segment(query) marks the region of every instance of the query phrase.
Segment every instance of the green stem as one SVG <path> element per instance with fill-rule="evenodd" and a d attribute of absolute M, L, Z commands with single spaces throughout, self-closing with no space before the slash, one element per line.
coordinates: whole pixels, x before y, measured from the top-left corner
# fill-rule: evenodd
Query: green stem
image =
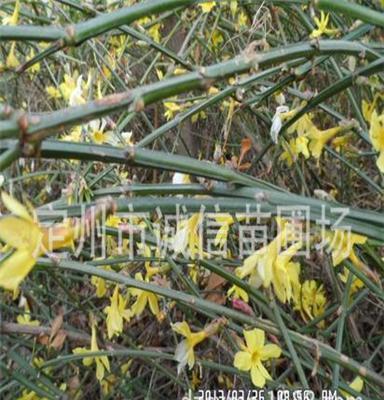
<path fill-rule="evenodd" d="M 350 291 L 353 278 L 353 274 L 349 272 L 347 282 L 345 289 L 341 306 L 339 317 L 337 329 L 336 340 L 336 344 L 335 349 L 340 352 L 342 351 L 342 346 L 344 334 L 345 323 L 348 311 L 348 306 L 350 295 Z M 334 390 L 338 388 L 339 384 L 340 372 L 340 364 L 333 364 L 333 372 L 332 387 Z"/>
<path fill-rule="evenodd" d="M 0 154 L 0 172 L 2 171 L 11 165 L 14 161 L 18 159 L 21 154 L 21 150 L 18 141 L 11 146 L 4 152 Z"/>
<path fill-rule="evenodd" d="M 291 210 L 290 205 L 309 208 L 309 213 L 308 218 L 312 221 L 322 226 L 319 222 L 322 217 L 324 218 L 323 224 L 329 228 L 340 219 L 340 213 L 332 211 L 333 204 L 325 202 L 317 201 L 313 202 L 314 199 L 304 197 L 291 194 L 283 197 L 283 193 L 277 193 L 271 192 L 265 192 L 267 197 L 270 194 L 277 198 L 273 201 L 267 199 L 260 201 L 255 199 L 223 197 L 214 197 L 201 199 L 197 198 L 180 198 L 170 197 L 154 198 L 150 197 L 146 198 L 141 197 L 128 199 L 116 199 L 116 210 L 121 213 L 138 212 L 153 212 L 157 207 L 161 212 L 174 214 L 178 207 L 185 206 L 188 213 L 201 211 L 208 212 L 217 212 L 218 207 L 221 212 L 244 213 L 242 214 L 256 212 L 259 205 L 260 209 L 259 212 L 270 213 L 270 217 L 277 215 L 290 218 L 291 214 Z M 377 214 L 367 211 L 367 221 L 365 222 L 360 214 L 365 214 L 361 210 L 355 210 L 359 216 L 359 220 L 353 216 L 353 209 L 350 209 L 350 216 L 343 217 L 343 226 L 349 226 L 352 231 L 380 240 L 384 234 L 384 227 L 380 222 L 377 226 L 369 220 Z M 60 210 L 65 209 L 69 217 L 80 216 L 82 211 L 81 205 L 76 205 L 63 207 L 59 205 L 54 208 Z M 40 217 L 45 218 L 44 209 L 40 209 L 38 213 Z M 82 206 L 90 207 L 94 205 L 92 202 Z M 344 210 L 346 208 L 339 204 L 340 209 Z M 380 218 L 379 213 L 376 218 Z M 52 214 L 48 213 L 48 217 Z"/>
<path fill-rule="evenodd" d="M 371 8 L 367 7 L 354 3 L 350 1 L 342 0 L 315 0 L 315 4 L 319 9 L 327 11 L 339 12 L 347 15 L 353 18 L 375 25 L 379 26 L 384 28 L 384 13 L 382 12 L 376 11 Z"/>
<path fill-rule="evenodd" d="M 224 181 L 263 188 L 272 188 L 278 192 L 279 189 L 270 184 L 221 166 L 205 161 L 197 160 L 189 157 L 171 154 L 134 147 L 130 147 L 125 149 L 106 145 L 94 145 L 87 143 L 74 143 L 62 141 L 46 140 L 41 144 L 40 155 L 44 158 L 52 158 L 75 159 L 98 161 L 111 163 L 128 164 L 162 169 L 172 171 L 178 171 Z M 7 150 L 17 143 L 13 140 L 5 140 L 0 143 L 0 152 Z"/>
<path fill-rule="evenodd" d="M 31 26 L 27 25 L 11 26 L 0 26 L 0 40 L 4 41 L 9 40 L 38 41 L 44 41 L 48 42 L 55 41 L 60 41 L 60 49 L 70 46 L 76 46 L 89 39 L 124 25 L 129 24 L 143 17 L 153 14 L 171 10 L 180 7 L 185 7 L 196 2 L 196 0 L 150 0 L 127 7 L 122 8 L 110 13 L 101 15 L 83 22 L 65 27 L 60 27 L 56 28 L 44 26 Z"/>
<path fill-rule="evenodd" d="M 358 278 L 375 294 L 383 301 L 384 301 L 384 292 L 382 288 L 374 284 L 366 275 L 366 274 L 359 269 L 352 263 L 348 260 L 344 260 L 343 265 L 354 275 Z"/>
<path fill-rule="evenodd" d="M 306 377 L 305 373 L 290 336 L 278 309 L 276 302 L 273 300 L 271 303 L 271 307 L 274 313 L 276 322 L 285 341 L 287 346 L 293 362 L 297 371 L 303 389 L 308 389 L 309 387 Z"/>
<path fill-rule="evenodd" d="M 335 54 L 344 54 L 357 55 L 364 53 L 368 59 L 376 59 L 377 55 L 368 48 L 359 43 L 341 40 L 324 40 L 317 43 L 307 42 L 295 44 L 262 53 L 255 52 L 251 49 L 247 49 L 239 56 L 231 60 L 201 68 L 197 71 L 147 85 L 129 91 L 111 95 L 99 100 L 93 101 L 86 104 L 57 111 L 51 113 L 32 116 L 21 112 L 21 116 L 27 141 L 40 141 L 46 137 L 58 133 L 71 126 L 104 116 L 112 112 L 129 107 L 130 111 L 141 111 L 145 106 L 182 93 L 197 89 L 207 89 L 216 81 L 245 72 L 253 68 L 261 69 L 266 68 L 276 63 L 281 63 L 303 57 L 310 58 L 318 55 Z M 5 138 L 20 136 L 20 119 L 10 122 L 11 126 L 8 126 L 6 134 L 0 131 L 0 137 Z M 382 66 L 384 62 L 382 58 L 368 66 L 367 74 L 377 72 Z"/>

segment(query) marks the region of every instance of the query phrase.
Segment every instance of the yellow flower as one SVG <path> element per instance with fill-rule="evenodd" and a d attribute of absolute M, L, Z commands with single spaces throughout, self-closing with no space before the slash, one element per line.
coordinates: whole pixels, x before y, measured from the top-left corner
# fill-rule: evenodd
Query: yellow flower
<path fill-rule="evenodd" d="M 141 289 L 135 288 L 129 288 L 129 292 L 131 295 L 136 297 L 136 301 L 131 308 L 131 316 L 139 316 L 144 310 L 148 304 L 151 311 L 154 316 L 158 315 L 159 313 L 158 297 L 153 293 Z M 142 273 L 135 273 L 135 279 L 139 281 L 143 281 Z"/>
<path fill-rule="evenodd" d="M 64 75 L 64 81 L 59 86 L 60 93 L 61 93 L 63 98 L 67 101 L 70 106 L 74 106 L 84 104 L 86 101 L 84 97 L 83 82 L 83 78 L 81 74 L 79 77 L 77 71 L 71 75 L 67 74 Z"/>
<path fill-rule="evenodd" d="M 235 222 L 234 218 L 229 214 L 221 214 L 214 217 L 215 221 L 220 225 L 220 227 L 217 232 L 214 242 L 214 245 L 220 247 L 218 248 L 223 248 L 223 247 L 227 241 L 230 226 Z"/>
<path fill-rule="evenodd" d="M 107 123 L 105 119 L 100 119 L 102 120 L 95 120 L 90 122 L 89 126 L 91 130 L 90 134 L 93 141 L 98 144 L 103 144 L 109 141 L 109 140 L 111 136 L 111 132 L 109 131 L 105 131 L 106 125 Z"/>
<path fill-rule="evenodd" d="M 250 371 L 252 383 L 257 387 L 262 388 L 265 386 L 266 380 L 272 380 L 272 378 L 262 363 L 273 358 L 279 358 L 281 354 L 281 348 L 274 344 L 265 344 L 265 331 L 256 328 L 248 331 L 246 330 L 242 331 L 245 338 L 246 345 L 242 344 L 241 346 L 241 350 L 235 354 L 234 362 L 234 366 L 241 371 Z"/>
<path fill-rule="evenodd" d="M 151 261 L 148 261 L 150 260 L 144 262 L 146 273 L 145 277 L 148 282 L 154 275 L 160 274 L 167 271 L 168 267 L 168 265 L 164 265 L 163 267 L 155 266 L 157 267 L 152 266 Z M 152 252 L 150 246 L 146 245 L 142 243 L 138 243 L 137 245 L 143 257 L 150 259 L 152 256 Z M 156 251 L 155 256 L 156 256 L 160 257 L 159 248 L 156 248 Z"/>
<path fill-rule="evenodd" d="M 352 283 L 350 289 L 350 295 L 352 295 L 362 288 L 364 287 L 364 282 L 362 281 L 354 275 L 352 273 Z M 347 268 L 343 268 L 343 273 L 338 274 L 342 282 L 347 283 L 350 272 L 351 273 Z"/>
<path fill-rule="evenodd" d="M 231 0 L 230 3 L 230 10 L 233 17 L 235 16 L 238 8 L 238 0 Z"/>
<path fill-rule="evenodd" d="M 178 361 L 178 374 L 188 363 L 189 369 L 193 368 L 195 361 L 194 347 L 208 337 L 207 331 L 203 330 L 198 332 L 192 333 L 188 324 L 186 321 L 178 322 L 179 323 L 172 324 L 172 329 L 177 333 L 178 333 L 186 338 L 177 345 L 175 352 L 175 360 Z"/>
<path fill-rule="evenodd" d="M 262 283 L 264 287 L 269 287 L 271 283 L 272 279 L 272 269 L 278 253 L 278 244 L 275 238 L 270 244 L 258 250 L 254 253 L 247 257 L 244 261 L 242 266 L 236 269 L 236 273 L 240 278 L 244 278 L 249 275 L 251 276 L 251 283 L 257 287 L 259 287 Z"/>
<path fill-rule="evenodd" d="M 2 25 L 16 25 L 18 24 L 20 9 L 20 0 L 16 0 L 14 11 L 11 17 L 4 17 L 2 20 Z"/>
<path fill-rule="evenodd" d="M 96 288 L 96 295 L 99 299 L 100 298 L 104 297 L 107 291 L 106 282 L 104 279 L 96 276 L 92 276 L 91 278 L 91 282 Z"/>
<path fill-rule="evenodd" d="M 267 288 L 272 284 L 274 292 L 279 300 L 283 303 L 290 301 L 294 294 L 294 287 L 299 284 L 300 264 L 291 262 L 291 258 L 296 255 L 298 251 L 302 246 L 302 242 L 297 242 L 293 244 L 285 250 L 280 252 L 281 248 L 285 247 L 288 243 L 294 239 L 294 230 L 292 224 L 285 220 L 277 219 L 279 226 L 279 232 L 274 240 L 245 259 L 243 265 L 235 270 L 240 279 L 250 275 L 250 284 L 258 287 L 262 285 Z"/>
<path fill-rule="evenodd" d="M 211 86 L 208 90 L 208 94 L 213 96 L 214 95 L 218 94 L 220 91 L 217 87 L 213 86 Z"/>
<path fill-rule="evenodd" d="M 194 347 L 206 338 L 210 337 L 216 334 L 221 327 L 226 325 L 228 321 L 225 317 L 221 317 L 216 319 L 211 322 L 201 331 L 196 332 L 192 333 L 187 323 L 184 321 L 181 323 L 172 324 L 172 329 L 176 332 L 184 336 L 186 339 L 179 343 L 176 349 L 175 355 L 175 359 L 179 362 L 178 369 L 178 373 L 187 363 L 190 369 L 193 367 L 195 359 L 194 351 Z"/>
<path fill-rule="evenodd" d="M 73 77 L 68 74 L 64 74 L 64 82 L 62 82 L 59 86 L 60 91 L 62 94 L 64 99 L 68 101 L 70 98 L 72 93 L 76 88 L 76 83 L 75 76 L 77 76 L 77 73 L 75 72 Z"/>
<path fill-rule="evenodd" d="M 273 278 L 273 267 L 278 255 L 279 249 L 285 247 L 290 240 L 293 240 L 293 235 L 292 225 L 286 221 L 279 218 L 276 218 L 279 228 L 279 232 L 274 240 L 245 259 L 242 266 L 236 269 L 236 274 L 241 278 L 251 275 L 250 283 L 258 287 L 262 284 L 266 288 L 270 286 Z"/>
<path fill-rule="evenodd" d="M 371 115 L 370 126 L 370 130 L 369 132 L 373 147 L 380 153 L 377 161 L 377 165 L 380 171 L 384 173 L 384 113 L 379 116 L 375 109 Z"/>
<path fill-rule="evenodd" d="M 212 44 L 214 48 L 221 48 L 221 44 L 224 42 L 224 38 L 220 31 L 217 29 L 212 33 L 211 38 Z"/>
<path fill-rule="evenodd" d="M 341 131 L 346 128 L 340 126 L 321 131 L 322 130 L 313 130 L 307 135 L 310 140 L 309 148 L 313 157 L 319 159 L 322 153 L 323 149 L 327 142 L 335 136 Z"/>
<path fill-rule="evenodd" d="M 302 247 L 302 243 L 299 242 L 294 244 L 284 251 L 279 254 L 276 259 L 273 265 L 273 276 L 272 283 L 274 291 L 279 300 L 283 303 L 290 301 L 293 296 L 294 287 L 298 285 L 299 283 L 300 264 L 296 263 L 290 261 L 292 257 L 296 254 L 298 250 Z"/>
<path fill-rule="evenodd" d="M 236 299 L 241 299 L 245 302 L 248 303 L 249 299 L 248 293 L 243 289 L 238 286 L 234 285 L 232 285 L 232 287 L 227 291 L 227 295 L 228 297 L 232 297 Z"/>
<path fill-rule="evenodd" d="M 371 121 L 372 115 L 375 110 L 376 106 L 377 103 L 379 99 L 383 99 L 384 101 L 384 96 L 381 92 L 377 92 L 379 93 L 376 93 L 371 103 L 365 100 L 362 101 L 362 113 L 364 117 L 365 120 L 370 123 Z"/>
<path fill-rule="evenodd" d="M 364 382 L 360 376 L 357 376 L 349 385 L 349 387 L 355 391 L 360 393 L 362 391 L 364 384 Z M 345 397 L 346 400 L 355 400 L 355 397 L 350 395 L 349 393 L 343 390 L 340 390 L 341 394 Z"/>
<path fill-rule="evenodd" d="M 173 242 L 173 249 L 176 254 L 184 253 L 187 248 L 188 252 L 191 258 L 195 258 L 197 255 L 202 255 L 202 247 L 200 229 L 202 222 L 202 213 L 195 213 L 189 218 L 185 220 L 179 222 L 175 236 Z"/>
<path fill-rule="evenodd" d="M 119 288 L 117 284 L 110 299 L 111 304 L 104 309 L 104 312 L 108 315 L 106 320 L 107 326 L 108 338 L 111 339 L 115 334 L 118 335 L 123 332 L 123 319 L 129 321 L 131 317 L 130 311 L 125 309 L 127 301 L 119 293 Z"/>
<path fill-rule="evenodd" d="M 200 6 L 203 13 L 208 13 L 215 7 L 216 3 L 216 1 L 206 1 L 203 3 L 199 3 L 198 5 Z"/>
<path fill-rule="evenodd" d="M 173 70 L 173 74 L 176 75 L 182 75 L 186 73 L 188 71 L 185 68 L 177 67 Z"/>
<path fill-rule="evenodd" d="M 188 264 L 188 273 L 193 282 L 196 284 L 198 280 L 199 274 L 199 269 L 198 264 L 194 263 L 192 264 Z"/>
<path fill-rule="evenodd" d="M 304 136 L 296 138 L 295 147 L 296 154 L 303 154 L 306 159 L 309 158 L 308 143 L 308 139 L 305 137 Z"/>
<path fill-rule="evenodd" d="M 288 166 L 292 166 L 293 163 L 297 158 L 302 153 L 306 160 L 310 156 L 308 148 L 308 138 L 304 136 L 300 136 L 297 138 L 290 139 L 290 140 L 285 151 L 281 154 L 280 159 L 286 161 Z"/>
<path fill-rule="evenodd" d="M 329 14 L 325 14 L 322 10 L 321 12 L 320 21 L 318 17 L 313 18 L 317 27 L 317 29 L 313 30 L 310 36 L 312 38 L 318 38 L 324 34 L 330 36 L 335 35 L 338 31 L 338 29 L 331 29 L 327 27 L 327 26 L 329 22 Z"/>
<path fill-rule="evenodd" d="M 107 398 L 112 392 L 112 391 L 116 386 L 118 379 L 114 374 L 110 374 L 104 378 L 100 383 L 101 389 L 103 396 L 103 397 Z"/>
<path fill-rule="evenodd" d="M 173 102 L 169 101 L 163 103 L 166 110 L 164 114 L 164 115 L 168 121 L 169 120 L 173 118 L 175 114 L 182 110 L 182 106 L 180 104 Z"/>
<path fill-rule="evenodd" d="M 102 67 L 102 71 L 104 75 L 107 80 L 110 80 L 112 76 L 112 71 L 116 70 L 117 66 L 117 59 L 116 50 L 112 49 L 110 53 L 108 53 L 105 59 L 105 62 Z M 103 96 L 99 97 L 100 98 Z"/>
<path fill-rule="evenodd" d="M 83 365 L 87 367 L 91 366 L 94 362 L 96 365 L 96 375 L 97 379 L 101 382 L 104 378 L 105 370 L 110 372 L 110 366 L 109 361 L 107 356 L 98 356 L 94 357 L 83 357 Z M 78 347 L 73 350 L 73 353 L 78 354 L 86 354 L 90 352 L 98 352 L 99 348 L 97 342 L 96 332 L 96 328 L 95 324 L 92 324 L 92 330 L 91 345 L 90 349 Z"/>
<path fill-rule="evenodd" d="M 49 86 L 45 88 L 48 95 L 52 98 L 58 99 L 62 97 L 61 93 L 58 89 L 53 86 Z"/>
<path fill-rule="evenodd" d="M 326 303 L 326 299 L 325 292 L 322 285 L 318 286 L 315 280 L 306 280 L 303 284 L 296 287 L 296 290 L 294 290 L 294 309 L 300 312 L 302 317 L 305 322 L 308 316 L 311 320 L 312 319 L 321 315 L 324 314 Z"/>
<path fill-rule="evenodd" d="M 162 25 L 158 23 L 156 24 L 155 24 L 148 29 L 148 33 L 149 35 L 155 42 L 160 43 L 161 41 L 161 35 L 160 30 L 162 26 Z"/>
<path fill-rule="evenodd" d="M 156 74 L 159 80 L 163 80 L 164 78 L 164 74 L 162 70 L 156 68 Z"/>
<path fill-rule="evenodd" d="M 345 134 L 334 139 L 331 144 L 333 148 L 335 148 L 337 152 L 340 152 L 340 150 L 348 145 L 352 138 L 353 137 L 349 134 Z"/>
<path fill-rule="evenodd" d="M 287 132 L 290 134 L 296 132 L 298 136 L 296 139 L 291 139 L 287 148 L 280 158 L 287 161 L 288 166 L 292 165 L 295 155 L 303 154 L 307 159 L 309 156 L 308 148 L 311 154 L 314 158 L 319 159 L 326 144 L 339 133 L 347 130 L 347 126 L 339 126 L 324 130 L 319 130 L 312 121 L 312 116 L 309 114 L 305 114 L 301 117 L 289 127 Z M 293 110 L 280 114 L 280 120 L 288 120 L 296 115 L 300 108 L 298 108 Z"/>
<path fill-rule="evenodd" d="M 14 214 L 0 218 L 0 240 L 16 250 L 9 257 L 4 260 L 0 266 L 0 287 L 10 290 L 15 290 L 31 270 L 35 264 L 38 257 L 43 254 L 60 248 L 73 246 L 73 242 L 77 234 L 77 229 L 66 224 L 56 224 L 49 228 L 40 226 L 35 218 L 31 216 L 26 208 L 16 200 L 4 192 L 2 192 L 1 197 L 3 202 L 7 209 Z"/>
<path fill-rule="evenodd" d="M 69 134 L 67 134 L 61 137 L 60 139 L 64 141 L 79 142 L 83 141 L 82 140 L 82 129 L 81 125 L 79 125 L 72 129 Z"/>
<path fill-rule="evenodd" d="M 240 28 L 248 26 L 248 18 L 246 14 L 242 11 L 241 11 L 238 16 L 237 24 L 236 25 L 236 29 L 237 27 L 239 31 L 240 29 Z"/>
<path fill-rule="evenodd" d="M 192 123 L 196 123 L 199 119 L 202 120 L 206 119 L 207 118 L 207 114 L 203 111 L 199 111 L 201 112 L 196 113 L 193 115 L 192 115 L 191 119 Z"/>
<path fill-rule="evenodd" d="M 317 131 L 317 129 L 313 122 L 312 123 L 312 118 L 311 114 L 306 113 L 308 114 L 305 114 L 301 117 L 288 128 L 287 132 L 288 134 L 292 134 L 293 132 L 297 132 L 298 137 L 308 135 L 309 133 L 313 131 Z M 280 117 L 282 120 L 286 120 L 293 117 L 299 110 L 299 108 L 282 114 L 281 113 Z"/>
<path fill-rule="evenodd" d="M 189 175 L 178 172 L 175 172 L 172 178 L 172 184 L 190 184 L 191 182 L 191 180 Z"/>
<path fill-rule="evenodd" d="M 134 146 L 135 142 L 134 143 L 133 132 L 131 131 L 121 132 L 122 139 L 124 140 L 124 144 L 126 147 L 126 145 L 130 146 Z"/>
<path fill-rule="evenodd" d="M 18 324 L 34 326 L 39 326 L 40 324 L 41 323 L 37 320 L 32 320 L 29 306 L 27 300 L 22 295 L 21 300 L 21 302 L 24 303 L 24 314 L 20 315 L 18 315 L 16 319 Z"/>
<path fill-rule="evenodd" d="M 33 320 L 32 321 L 31 316 L 29 313 L 25 313 L 25 314 L 17 316 L 17 323 L 23 325 L 35 326 L 39 326 L 40 324 L 41 323 L 37 320 Z"/>
<path fill-rule="evenodd" d="M 122 221 L 121 217 L 113 214 L 109 216 L 106 222 L 106 226 L 115 228 L 119 228 L 120 224 L 122 224 L 123 221 Z"/>
<path fill-rule="evenodd" d="M 76 85 L 70 93 L 70 94 L 68 102 L 70 106 L 76 106 L 87 103 L 84 97 L 82 85 L 83 85 L 83 79 L 82 75 L 80 75 L 77 80 Z"/>
<path fill-rule="evenodd" d="M 43 399 L 33 391 L 29 391 L 26 389 L 22 391 L 22 395 L 21 396 L 16 399 L 18 400 L 45 400 Z"/>
<path fill-rule="evenodd" d="M 8 56 L 7 57 L 6 61 L 6 65 L 9 69 L 13 69 L 18 67 L 21 64 L 15 55 L 16 42 L 13 42 Z"/>
<path fill-rule="evenodd" d="M 357 256 L 354 250 L 353 246 L 356 244 L 363 244 L 367 242 L 367 237 L 362 235 L 355 234 L 351 232 L 336 229 L 334 232 L 327 232 L 325 237 L 329 245 L 332 252 L 332 261 L 334 266 L 339 265 L 343 260 L 348 259 L 353 263 L 356 267 L 364 269 L 365 265 Z"/>
<path fill-rule="evenodd" d="M 149 35 L 155 42 L 160 43 L 161 39 L 161 35 L 160 30 L 162 28 L 162 24 L 156 23 L 154 24 L 148 28 L 148 33 Z M 137 21 L 138 25 L 143 29 L 145 29 L 146 24 L 147 26 L 157 19 L 154 16 L 152 19 L 148 17 L 143 17 Z"/>
<path fill-rule="evenodd" d="M 36 73 L 40 72 L 40 63 L 35 63 L 30 69 L 29 71 L 32 73 Z M 33 49 L 31 49 L 27 60 L 28 61 L 34 58 L 35 57 L 35 53 Z"/>
<path fill-rule="evenodd" d="M 371 103 L 370 103 L 365 100 L 363 100 L 362 103 L 362 113 L 364 117 L 365 120 L 370 123 L 373 111 L 375 110 L 375 101 L 374 101 Z"/>

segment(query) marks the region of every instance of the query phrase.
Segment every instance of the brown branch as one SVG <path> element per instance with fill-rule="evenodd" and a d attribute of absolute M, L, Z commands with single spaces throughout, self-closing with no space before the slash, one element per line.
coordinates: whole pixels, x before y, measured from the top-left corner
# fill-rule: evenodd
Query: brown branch
<path fill-rule="evenodd" d="M 33 326 L 25 324 L 21 324 L 8 322 L 0 322 L 0 338 L 2 335 L 21 334 L 25 334 L 35 336 L 50 336 L 52 331 L 52 327 L 42 326 Z M 80 345 L 89 345 L 91 341 L 91 336 L 85 333 L 77 332 L 65 329 L 60 329 L 59 331 L 65 334 L 67 339 Z M 128 348 L 124 346 L 116 343 L 108 341 L 103 342 L 103 344 L 106 349 L 123 350 Z M 173 352 L 174 348 L 156 347 L 145 347 L 145 350 L 152 351 Z"/>
<path fill-rule="evenodd" d="M 0 335 L 7 334 L 5 335 L 16 334 L 26 334 L 34 336 L 50 336 L 52 331 L 52 327 L 42 326 L 34 326 L 23 324 L 14 323 L 8 322 L 2 322 L 0 325 Z M 59 330 L 66 335 L 66 338 L 81 345 L 86 345 L 90 344 L 91 340 L 91 336 L 87 334 L 64 329 Z M 125 347 L 121 345 L 115 343 L 109 342 L 105 342 L 105 346 L 108 348 L 119 349 L 125 349 Z"/>

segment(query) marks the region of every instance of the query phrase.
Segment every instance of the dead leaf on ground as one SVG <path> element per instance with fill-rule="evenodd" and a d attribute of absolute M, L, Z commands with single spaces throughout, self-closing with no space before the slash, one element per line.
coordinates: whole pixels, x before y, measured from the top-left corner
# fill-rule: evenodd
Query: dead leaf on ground
<path fill-rule="evenodd" d="M 50 347 L 51 347 L 58 351 L 63 347 L 67 335 L 66 332 L 64 330 L 60 330 L 56 335 L 53 340 L 52 342 L 51 340 Z"/>
<path fill-rule="evenodd" d="M 49 340 L 52 341 L 52 340 L 55 336 L 62 326 L 63 322 L 63 314 L 62 312 L 56 316 L 51 325 L 51 332 Z"/>
<path fill-rule="evenodd" d="M 214 273 L 210 273 L 212 274 L 209 276 L 207 284 L 205 288 L 205 292 L 207 292 L 205 299 L 215 303 L 218 304 L 224 304 L 226 301 L 226 296 L 225 291 L 223 287 L 225 285 L 226 281 L 225 279 L 218 275 Z"/>
<path fill-rule="evenodd" d="M 242 163 L 243 159 L 246 154 L 246 153 L 250 151 L 252 147 L 252 143 L 251 139 L 247 138 L 243 138 L 241 142 L 241 149 L 237 165 L 238 170 L 245 170 L 249 168 L 250 168 L 251 164 L 249 163 Z"/>

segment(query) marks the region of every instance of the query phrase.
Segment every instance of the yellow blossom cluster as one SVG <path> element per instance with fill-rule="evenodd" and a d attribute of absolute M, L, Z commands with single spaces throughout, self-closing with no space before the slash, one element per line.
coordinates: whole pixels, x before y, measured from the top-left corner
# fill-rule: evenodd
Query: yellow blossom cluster
<path fill-rule="evenodd" d="M 10 49 L 5 61 L 5 65 L 0 64 L 0 72 L 8 69 L 13 70 L 19 67 L 21 63 L 19 59 L 16 54 L 16 42 L 12 42 Z M 6 26 L 4 25 L 14 26 L 19 24 L 20 12 L 20 7 L 21 5 L 20 0 L 16 0 L 14 10 L 12 15 L 3 17 L 1 21 L 1 25 Z M 35 63 L 28 71 L 32 78 L 34 73 L 38 73 L 40 70 L 40 63 Z M 25 62 L 29 61 L 35 57 L 35 49 L 31 48 L 25 60 Z"/>
<path fill-rule="evenodd" d="M 379 101 L 384 99 L 384 95 L 378 93 L 374 98 L 371 103 L 364 101 L 362 103 L 362 107 L 363 113 L 365 120 L 369 123 L 370 127 L 369 133 L 373 148 L 378 152 L 377 165 L 378 169 L 384 174 L 384 112 L 380 113 L 376 107 L 376 105 Z"/>
<path fill-rule="evenodd" d="M 313 122 L 313 116 L 307 112 L 289 127 L 287 131 L 288 135 L 296 133 L 296 137 L 289 139 L 288 143 L 284 143 L 285 151 L 281 154 L 280 159 L 286 161 L 289 167 L 302 154 L 306 160 L 311 156 L 318 160 L 319 160 L 323 152 L 325 145 L 333 139 L 339 139 L 340 140 L 336 143 L 339 147 L 345 143 L 347 143 L 349 139 L 346 135 L 337 137 L 336 136 L 342 133 L 346 133 L 350 127 L 341 125 L 324 130 L 319 129 Z M 282 121 L 286 121 L 294 117 L 301 108 L 297 108 L 287 112 L 279 114 Z"/>

